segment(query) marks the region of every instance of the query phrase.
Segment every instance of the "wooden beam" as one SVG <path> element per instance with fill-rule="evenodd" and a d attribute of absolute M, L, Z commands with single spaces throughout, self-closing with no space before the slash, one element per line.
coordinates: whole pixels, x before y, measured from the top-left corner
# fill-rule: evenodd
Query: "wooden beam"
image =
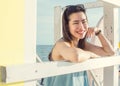
<path fill-rule="evenodd" d="M 62 34 L 62 26 L 61 28 L 62 24 L 62 21 L 61 23 L 62 19 L 62 7 L 60 6 L 56 6 L 54 9 L 54 42 L 55 42 L 59 39 L 61 38 Z"/>
<path fill-rule="evenodd" d="M 103 7 L 103 2 L 99 1 L 95 1 L 97 2 L 93 2 L 85 3 L 84 5 L 86 9 L 96 8 Z M 79 4 L 78 3 L 78 5 L 79 5 Z"/>
<path fill-rule="evenodd" d="M 97 0 L 99 1 L 106 2 L 104 3 L 110 4 L 116 7 L 120 7 L 120 0 Z"/>
<path fill-rule="evenodd" d="M 113 46 L 116 52 L 118 50 L 119 46 L 118 47 L 119 43 L 119 37 L 118 22 L 118 8 L 117 8 L 110 4 L 109 3 L 104 3 L 104 35 L 106 36 Z M 104 83 L 103 81 L 104 86 L 118 86 L 118 66 L 112 66 L 108 68 L 104 68 Z M 103 0 L 105 1 L 107 2 L 107 0 Z M 112 3 L 111 1 L 113 0 L 109 1 Z"/>
<path fill-rule="evenodd" d="M 115 66 L 108 67 L 104 68 L 104 76 L 103 85 L 106 86 L 119 86 L 118 83 L 119 78 L 118 80 L 119 77 L 118 66 L 115 65 Z"/>
<path fill-rule="evenodd" d="M 119 33 L 118 26 L 119 28 L 118 23 L 119 25 L 118 20 L 119 19 L 118 16 L 119 11 L 118 13 L 118 8 L 115 8 L 109 4 L 104 3 L 104 10 L 103 8 L 104 12 L 104 35 L 106 36 L 113 46 L 115 50 L 118 48 L 119 48 Z"/>
<path fill-rule="evenodd" d="M 19 65 L 7 66 L 5 67 L 1 66 L 0 74 L 2 74 L 1 76 L 2 78 L 2 82 L 7 83 L 19 82 L 24 81 L 29 81 L 39 79 L 41 78 L 53 76 L 65 74 L 77 72 L 81 71 L 90 70 L 103 67 L 109 67 L 111 66 L 120 64 L 120 56 L 111 56 L 113 57 L 100 58 L 96 59 L 92 59 L 85 61 L 81 63 L 77 63 L 65 62 L 61 61 L 63 62 L 49 62 L 39 63 L 27 64 Z M 7 72 L 4 72 L 5 71 Z"/>
<path fill-rule="evenodd" d="M 94 2 L 84 3 L 85 8 L 87 9 L 96 8 L 103 7 L 103 2 L 99 1 Z M 61 8 L 64 10 L 65 10 L 65 7 Z M 82 4 L 78 4 L 76 5 L 80 5 Z"/>
<path fill-rule="evenodd" d="M 25 18 L 24 21 L 24 26 L 25 24 L 24 29 L 24 63 L 35 63 L 36 61 L 36 57 L 35 59 L 36 55 L 36 37 L 37 25 L 36 27 L 37 23 L 37 0 L 24 0 L 25 2 L 24 6 L 25 4 L 24 11 L 25 11 L 24 18 Z M 26 82 L 25 81 L 24 86 L 36 86 L 36 81 L 32 81 L 30 82 Z"/>

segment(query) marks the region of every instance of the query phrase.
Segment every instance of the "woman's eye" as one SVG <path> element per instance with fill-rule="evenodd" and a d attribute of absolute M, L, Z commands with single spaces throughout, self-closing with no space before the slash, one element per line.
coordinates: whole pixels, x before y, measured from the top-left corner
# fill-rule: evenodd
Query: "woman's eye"
<path fill-rule="evenodd" d="M 76 22 L 74 23 L 72 24 L 80 24 Z"/>
<path fill-rule="evenodd" d="M 81 22 L 84 24 L 85 24 L 88 22 L 86 21 Z"/>
<path fill-rule="evenodd" d="M 87 20 L 82 21 L 83 24 L 86 24 L 87 22 Z"/>

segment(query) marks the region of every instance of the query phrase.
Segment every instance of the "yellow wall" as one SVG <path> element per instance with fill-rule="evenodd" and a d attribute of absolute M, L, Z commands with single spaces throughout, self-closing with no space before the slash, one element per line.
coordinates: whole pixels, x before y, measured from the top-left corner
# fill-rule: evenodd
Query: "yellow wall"
<path fill-rule="evenodd" d="M 15 64 L 19 64 L 24 62 L 24 6 L 25 0 L 0 0 L 0 65 L 6 65 Z M 25 85 L 22 83 L 17 84 L 13 85 L 14 84 L 6 85 L 0 84 L 0 86 L 21 86 Z"/>
<path fill-rule="evenodd" d="M 120 41 L 119 43 L 119 49 L 120 47 Z"/>

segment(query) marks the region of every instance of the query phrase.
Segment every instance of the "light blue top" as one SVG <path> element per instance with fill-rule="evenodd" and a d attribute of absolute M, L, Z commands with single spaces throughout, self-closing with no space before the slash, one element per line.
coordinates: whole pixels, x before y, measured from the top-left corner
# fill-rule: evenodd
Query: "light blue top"
<path fill-rule="evenodd" d="M 44 78 L 43 84 L 45 85 L 43 86 L 89 86 L 88 77 L 86 71 L 82 71 L 84 72 L 80 72 L 68 74 L 56 76 L 52 77 Z"/>

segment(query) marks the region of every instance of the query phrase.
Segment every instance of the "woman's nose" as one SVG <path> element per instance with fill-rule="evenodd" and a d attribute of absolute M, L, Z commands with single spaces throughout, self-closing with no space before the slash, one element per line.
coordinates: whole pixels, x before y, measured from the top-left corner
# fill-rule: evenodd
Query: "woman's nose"
<path fill-rule="evenodd" d="M 82 29 L 84 29 L 84 26 L 82 22 L 79 23 L 79 28 Z"/>

